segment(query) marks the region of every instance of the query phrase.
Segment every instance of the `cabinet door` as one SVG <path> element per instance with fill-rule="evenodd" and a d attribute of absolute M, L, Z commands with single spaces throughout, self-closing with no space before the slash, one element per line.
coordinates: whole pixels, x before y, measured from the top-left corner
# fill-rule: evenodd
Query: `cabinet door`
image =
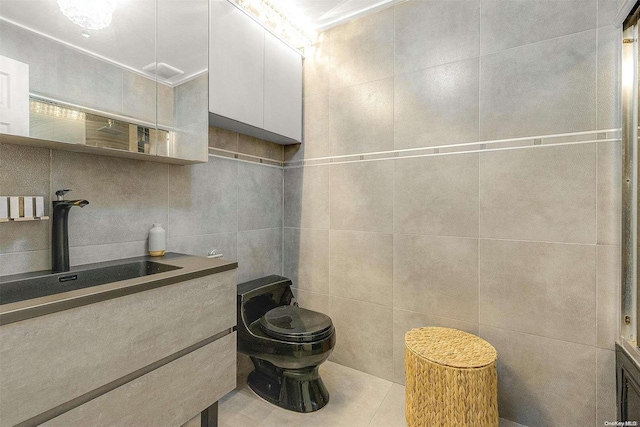
<path fill-rule="evenodd" d="M 263 128 L 263 107 L 264 41 L 265 30 L 256 22 L 226 0 L 212 0 L 210 4 L 209 110 L 211 112 L 243 123 Z"/>
<path fill-rule="evenodd" d="M 0 132 L 14 135 L 29 136 L 29 65 L 4 56 L 0 56 L 0 118 Z"/>
<path fill-rule="evenodd" d="M 266 32 L 264 48 L 265 61 L 264 92 L 264 129 L 293 139 L 301 142 L 302 104 L 302 57 L 291 48 L 271 34 Z"/>
<path fill-rule="evenodd" d="M 236 333 L 234 332 L 142 376 L 42 424 L 46 427 L 173 427 L 182 425 L 236 387 Z"/>

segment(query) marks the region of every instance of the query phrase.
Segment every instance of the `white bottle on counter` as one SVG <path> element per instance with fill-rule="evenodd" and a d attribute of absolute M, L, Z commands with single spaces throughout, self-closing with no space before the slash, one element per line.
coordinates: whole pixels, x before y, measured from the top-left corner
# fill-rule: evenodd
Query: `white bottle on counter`
<path fill-rule="evenodd" d="M 148 243 L 149 248 L 148 248 L 150 256 L 164 256 L 166 249 L 166 232 L 160 223 L 154 223 L 152 227 L 149 232 Z"/>

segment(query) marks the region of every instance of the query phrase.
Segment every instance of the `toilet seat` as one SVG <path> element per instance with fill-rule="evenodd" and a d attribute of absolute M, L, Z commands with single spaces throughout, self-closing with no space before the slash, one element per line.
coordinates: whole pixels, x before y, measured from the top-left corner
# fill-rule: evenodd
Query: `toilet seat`
<path fill-rule="evenodd" d="M 333 325 L 330 317 L 321 313 L 293 306 L 279 306 L 269 311 L 259 319 L 260 329 L 270 337 L 286 341 L 299 342 L 310 342 L 320 340 L 330 335 L 333 331 Z"/>

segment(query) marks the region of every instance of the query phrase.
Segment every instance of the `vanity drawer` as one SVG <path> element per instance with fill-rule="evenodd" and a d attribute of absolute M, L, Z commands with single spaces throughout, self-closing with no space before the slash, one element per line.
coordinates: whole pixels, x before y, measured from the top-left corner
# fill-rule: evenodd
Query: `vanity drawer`
<path fill-rule="evenodd" d="M 31 418 L 195 344 L 233 327 L 236 323 L 236 271 L 232 270 L 63 311 L 6 325 L 0 327 L 0 369 L 3 373 L 0 388 L 0 426 L 13 425 Z"/>
<path fill-rule="evenodd" d="M 88 426 L 123 427 L 160 427 L 164 426 L 171 427 L 181 426 L 236 387 L 236 336 L 234 332 L 126 384 L 43 424 L 48 427 L 84 427 Z"/>

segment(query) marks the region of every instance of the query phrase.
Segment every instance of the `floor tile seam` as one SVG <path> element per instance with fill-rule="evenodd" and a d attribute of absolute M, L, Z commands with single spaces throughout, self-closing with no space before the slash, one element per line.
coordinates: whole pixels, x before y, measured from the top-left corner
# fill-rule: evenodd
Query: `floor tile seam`
<path fill-rule="evenodd" d="M 390 394 L 393 387 L 394 382 L 391 381 L 391 383 L 385 395 L 382 399 L 379 405 L 369 420 L 368 424 L 366 425 L 371 426 L 372 426 L 375 419 L 377 415 L 380 411 L 385 401 Z"/>

